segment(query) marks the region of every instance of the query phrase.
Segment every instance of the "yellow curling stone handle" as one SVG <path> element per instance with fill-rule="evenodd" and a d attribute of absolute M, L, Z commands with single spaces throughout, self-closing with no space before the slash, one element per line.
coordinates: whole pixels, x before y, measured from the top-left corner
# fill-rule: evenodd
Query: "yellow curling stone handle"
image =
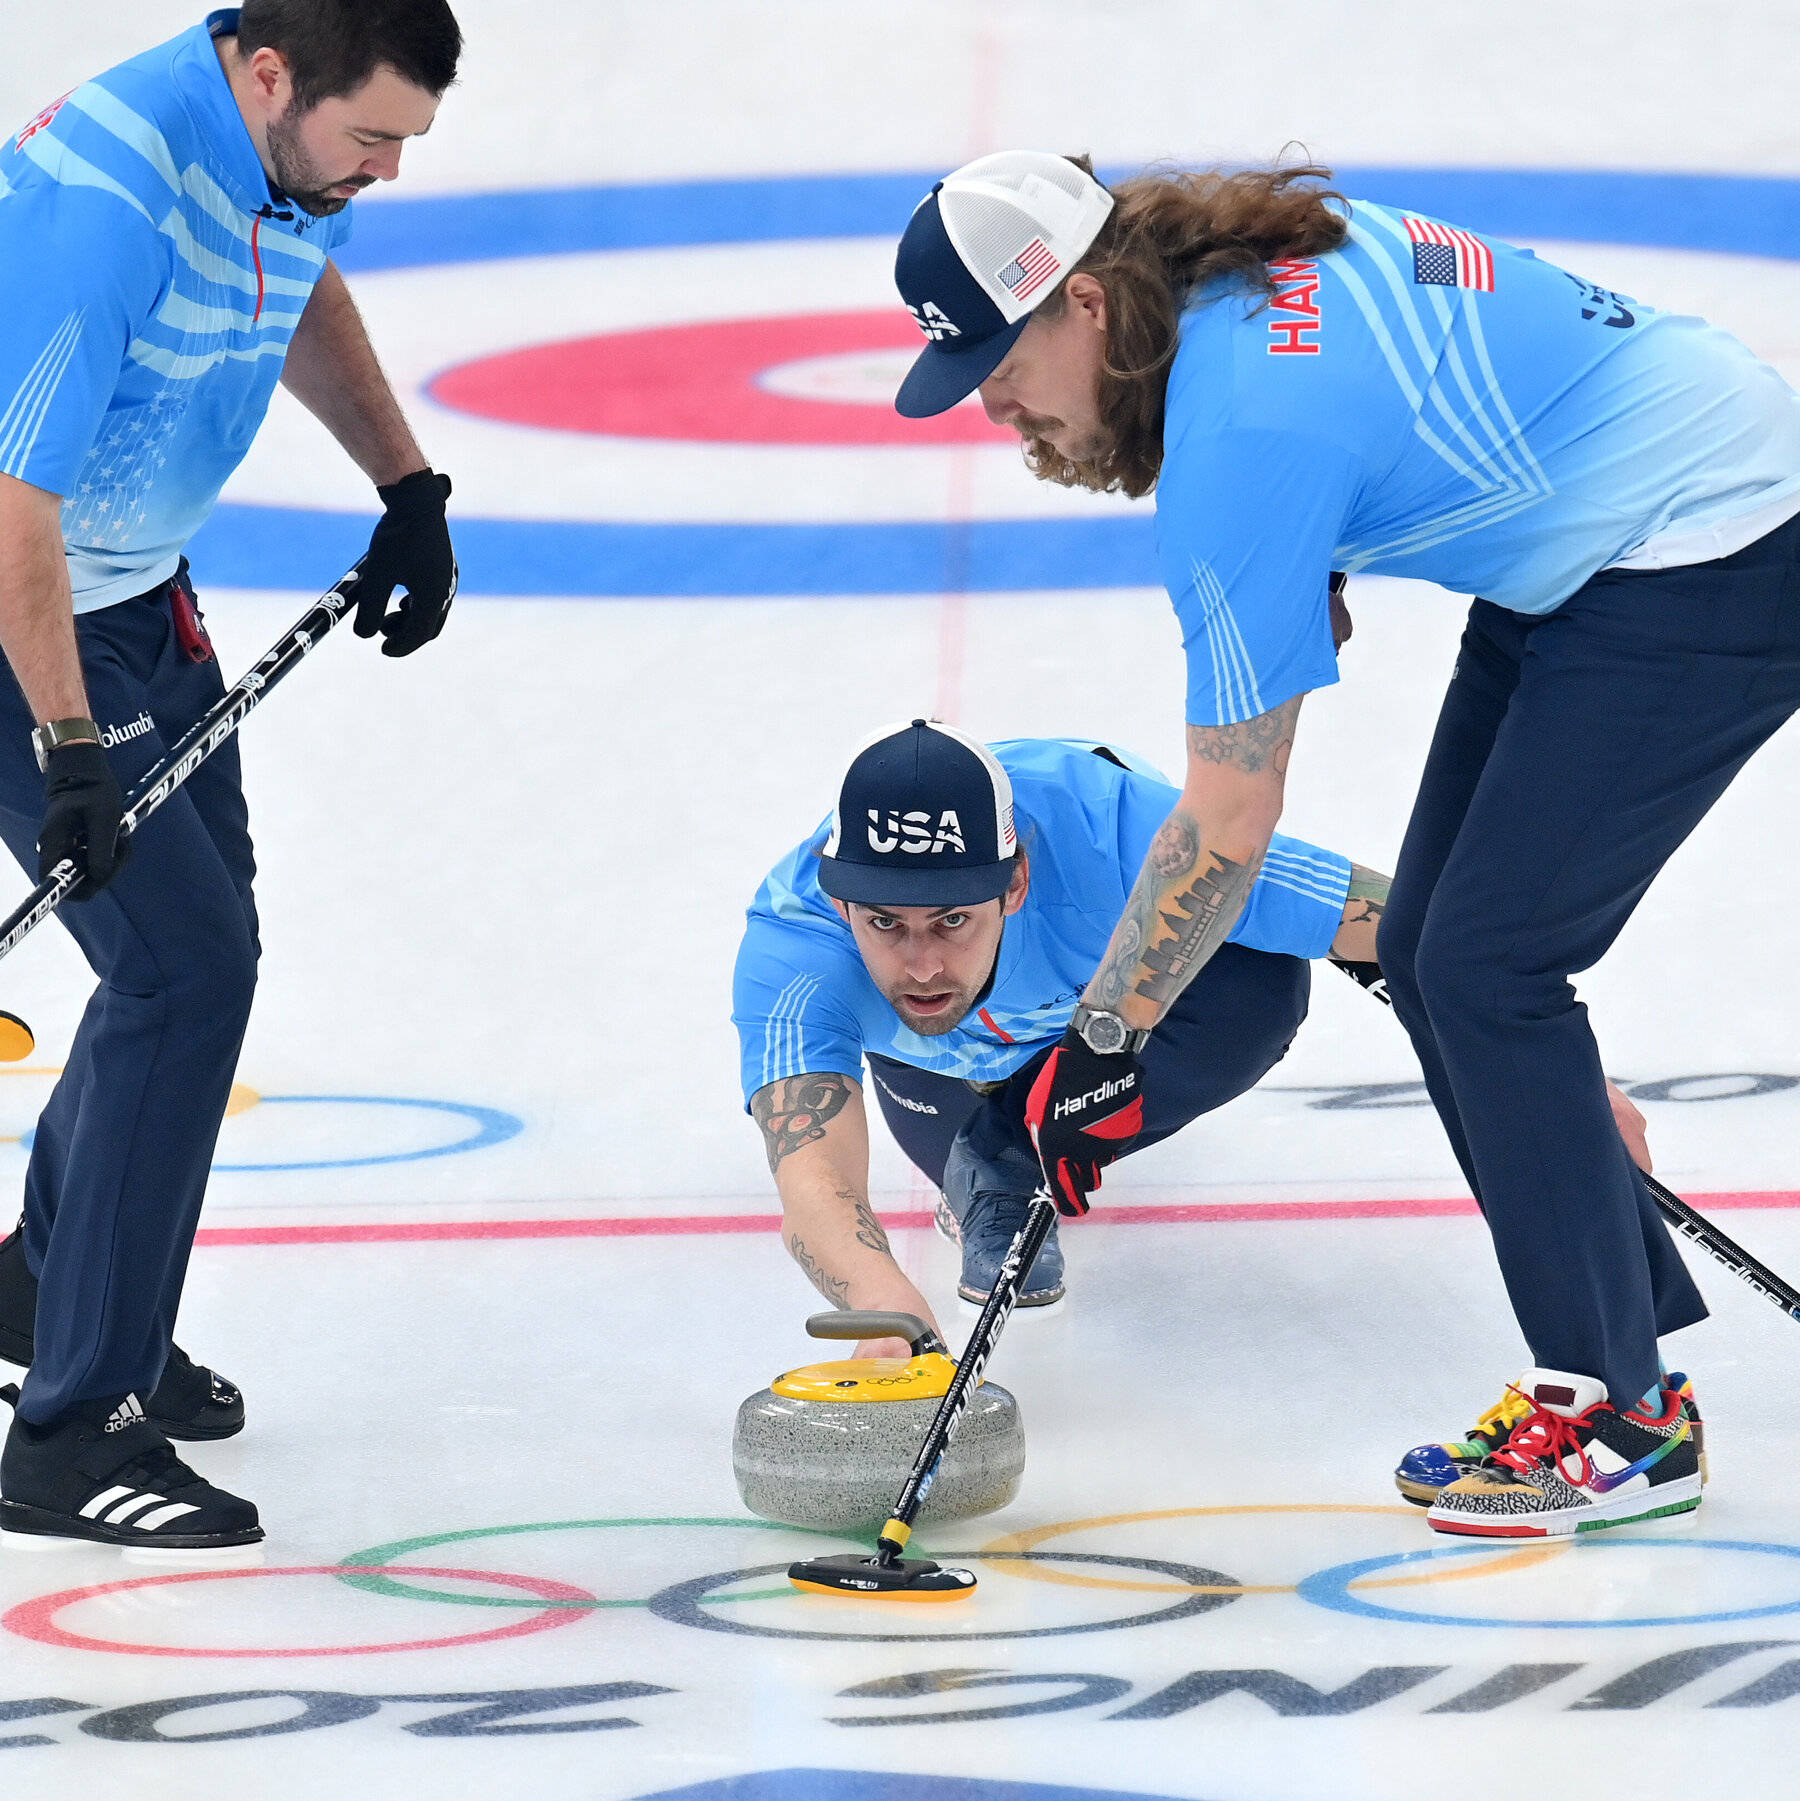
<path fill-rule="evenodd" d="M 957 1369 L 953 1360 L 941 1352 L 929 1352 L 909 1360 L 893 1358 L 851 1359 L 808 1366 L 781 1374 L 770 1385 L 773 1392 L 786 1397 L 811 1401 L 859 1402 L 942 1399 Z"/>

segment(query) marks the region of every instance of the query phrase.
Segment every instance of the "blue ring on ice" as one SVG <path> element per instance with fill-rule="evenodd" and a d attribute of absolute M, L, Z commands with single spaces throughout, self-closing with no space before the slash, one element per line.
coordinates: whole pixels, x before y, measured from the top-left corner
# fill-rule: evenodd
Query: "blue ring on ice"
<path fill-rule="evenodd" d="M 418 1109 L 455 1116 L 472 1123 L 473 1130 L 449 1143 L 408 1151 L 355 1157 L 267 1163 L 213 1164 L 213 1170 L 220 1173 L 256 1173 L 362 1167 L 422 1160 L 474 1151 L 507 1141 L 524 1131 L 523 1121 L 503 1111 L 471 1104 L 418 1098 L 357 1095 L 263 1095 L 260 1105 L 342 1105 Z"/>
<path fill-rule="evenodd" d="M 478 1108 L 464 1100 L 419 1100 L 407 1095 L 263 1095 L 261 1106 L 279 1108 L 302 1106 L 343 1106 L 347 1108 L 422 1108 L 429 1113 L 448 1113 L 471 1123 L 475 1129 L 447 1144 L 427 1145 L 423 1151 L 388 1151 L 377 1156 L 325 1156 L 299 1163 L 214 1163 L 213 1171 L 232 1174 L 257 1174 L 278 1169 L 367 1169 L 371 1163 L 419 1163 L 429 1156 L 456 1156 L 464 1151 L 483 1151 L 491 1144 L 502 1144 L 524 1132 L 524 1121 L 496 1108 Z"/>
<path fill-rule="evenodd" d="M 260 1173 L 361 1167 L 421 1160 L 470 1152 L 506 1142 L 524 1131 L 524 1121 L 504 1111 L 472 1104 L 411 1097 L 392 1097 L 353 1095 L 264 1095 L 259 1095 L 257 1105 L 347 1105 L 418 1109 L 458 1116 L 473 1123 L 474 1130 L 449 1143 L 407 1151 L 353 1157 L 260 1163 L 213 1163 L 214 1173 Z M 35 1126 L 18 1138 L 19 1147 L 29 1156 L 35 1142 Z"/>
<path fill-rule="evenodd" d="M 463 594 L 588 598 L 906 594 L 1158 585 L 1151 522 L 1146 516 L 861 523 L 615 522 L 481 518 L 457 514 L 454 520 Z M 353 273 L 630 249 L 897 235 L 941 171 L 602 186 L 364 202 L 339 263 Z M 1800 179 L 1713 174 L 1370 166 L 1338 169 L 1338 186 L 1375 201 L 1394 201 L 1505 239 L 1553 238 L 1800 259 Z M 324 589 L 365 549 L 374 515 L 223 503 L 192 543 L 196 568 L 212 586 Z"/>
<path fill-rule="evenodd" d="M 1311 1575 L 1296 1585 L 1298 1597 L 1329 1610 L 1398 1623 L 1515 1630 L 1664 1627 L 1736 1622 L 1800 1613 L 1800 1598 L 1760 1607 L 1685 1615 L 1603 1619 L 1522 1619 L 1427 1613 L 1384 1606 L 1351 1593 L 1351 1584 L 1381 1571 L 1447 1557 L 1492 1554 L 1498 1546 L 1546 1543 L 1542 1540 L 1498 1540 L 1489 1538 L 1474 1545 L 1415 1551 L 1343 1564 Z M 1800 1559 L 1800 1545 L 1674 1538 L 1582 1539 L 1580 1555 L 1595 1549 L 1663 1548 L 1748 1553 Z"/>

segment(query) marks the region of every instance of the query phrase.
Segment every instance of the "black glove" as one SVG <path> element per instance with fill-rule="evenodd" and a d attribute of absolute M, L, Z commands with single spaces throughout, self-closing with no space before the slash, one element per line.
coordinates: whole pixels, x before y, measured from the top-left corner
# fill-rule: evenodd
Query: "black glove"
<path fill-rule="evenodd" d="M 376 490 L 386 509 L 371 538 L 357 588 L 358 601 L 353 628 L 358 637 L 384 636 L 383 655 L 393 657 L 407 656 L 439 635 L 457 590 L 458 571 L 446 518 L 446 503 L 452 487 L 449 476 L 425 469 Z M 397 585 L 407 590 L 392 612 L 387 607 Z"/>
<path fill-rule="evenodd" d="M 1101 1186 L 1101 1169 L 1131 1149 L 1143 1127 L 1142 1062 L 1133 1051 L 1096 1053 L 1071 1028 L 1052 1051 L 1032 1083 L 1026 1106 L 1026 1121 L 1055 1204 L 1064 1217 L 1078 1217 L 1088 1212 L 1088 1196 Z"/>
<path fill-rule="evenodd" d="M 74 860 L 80 880 L 67 898 L 82 902 L 98 894 L 130 857 L 130 840 L 118 832 L 125 802 L 104 750 L 95 742 L 74 742 L 61 745 L 49 753 L 46 781 L 46 805 L 39 837 L 39 882 L 47 879 L 56 865 L 67 857 Z"/>

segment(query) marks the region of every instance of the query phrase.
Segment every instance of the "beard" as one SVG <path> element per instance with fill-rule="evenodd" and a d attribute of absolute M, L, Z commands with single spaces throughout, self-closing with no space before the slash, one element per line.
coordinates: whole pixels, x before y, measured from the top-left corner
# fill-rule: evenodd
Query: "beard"
<path fill-rule="evenodd" d="M 1064 450 L 1051 443 L 1050 433 L 1065 431 L 1065 422 L 1059 419 L 1022 415 L 1013 422 L 1021 436 L 1028 463 L 1035 467 L 1041 461 L 1061 461 L 1074 466 L 1093 466 L 1101 462 L 1107 455 L 1111 442 L 1108 432 L 1097 428 L 1076 439 Z"/>
<path fill-rule="evenodd" d="M 941 991 L 951 996 L 941 1013 L 921 1018 L 912 1014 L 903 1004 L 906 991 L 881 989 L 883 996 L 909 1030 L 922 1037 L 943 1036 L 956 1029 L 985 999 L 994 982 L 998 966 L 1000 947 L 996 944 L 993 963 L 978 986 L 964 988 L 948 987 Z"/>
<path fill-rule="evenodd" d="M 889 993 L 884 996 L 908 1030 L 922 1037 L 941 1036 L 955 1030 L 967 1016 L 977 1002 L 975 991 L 947 990 L 951 998 L 943 1010 L 928 1017 L 915 1016 L 905 1004 L 904 997 Z"/>
<path fill-rule="evenodd" d="M 360 190 L 373 184 L 374 177 L 352 175 L 330 180 L 301 143 L 299 133 L 301 118 L 291 105 L 281 118 L 268 125 L 266 137 L 276 185 L 302 210 L 313 217 L 327 217 L 339 213 L 350 203 L 349 198 L 332 196 L 328 189 L 350 184 Z"/>

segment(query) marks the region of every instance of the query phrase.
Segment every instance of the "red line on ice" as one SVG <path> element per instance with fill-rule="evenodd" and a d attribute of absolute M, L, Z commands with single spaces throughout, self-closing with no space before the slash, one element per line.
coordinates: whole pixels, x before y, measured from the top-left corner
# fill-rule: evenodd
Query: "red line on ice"
<path fill-rule="evenodd" d="M 202 1228 L 195 1238 L 200 1246 L 301 1245 L 771 1233 L 780 1229 L 780 1215 L 772 1213 L 333 1224 Z M 1104 1199 L 1088 1217 L 1091 1223 L 1124 1225 L 1449 1217 L 1475 1213 L 1474 1202 L 1462 1197 L 1246 1203 L 1216 1202 L 1107 1206 Z M 1685 1197 L 1703 1212 L 1800 1208 L 1800 1190 L 1701 1192 Z M 922 1228 L 933 1223 L 931 1211 L 882 1212 L 881 1221 L 891 1229 Z"/>

